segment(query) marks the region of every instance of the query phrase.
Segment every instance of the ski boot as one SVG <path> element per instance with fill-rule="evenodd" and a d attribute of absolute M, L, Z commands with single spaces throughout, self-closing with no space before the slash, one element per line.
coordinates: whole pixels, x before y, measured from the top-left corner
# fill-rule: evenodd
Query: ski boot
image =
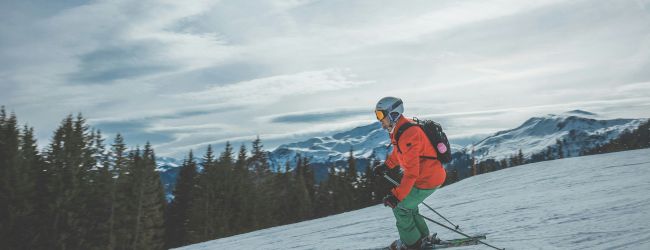
<path fill-rule="evenodd" d="M 441 240 L 437 237 L 437 233 L 433 233 L 435 234 L 424 236 L 424 237 L 420 239 L 421 245 L 421 249 L 429 249 L 433 248 L 434 244 L 439 244 Z"/>
<path fill-rule="evenodd" d="M 403 241 L 399 239 L 394 241 L 392 242 L 394 243 L 390 244 L 390 250 L 414 250 L 427 249 L 421 247 L 423 246 L 422 239 L 420 239 L 410 246 L 407 245 L 402 242 Z"/>

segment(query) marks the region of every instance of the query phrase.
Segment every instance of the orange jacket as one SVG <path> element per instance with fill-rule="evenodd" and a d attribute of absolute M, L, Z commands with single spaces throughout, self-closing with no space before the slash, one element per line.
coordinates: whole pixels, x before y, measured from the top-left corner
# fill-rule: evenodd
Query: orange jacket
<path fill-rule="evenodd" d="M 440 161 L 431 159 L 421 158 L 419 156 L 430 156 L 437 157 L 437 153 L 430 142 L 422 129 L 416 126 L 406 129 L 399 138 L 401 153 L 397 150 L 396 142 L 394 137 L 400 126 L 408 122 L 414 122 L 402 115 L 398 121 L 393 132 L 390 136 L 393 147 L 392 153 L 388 156 L 385 162 L 388 168 L 393 168 L 399 165 L 403 170 L 403 176 L 400 184 L 396 187 L 392 189 L 392 193 L 401 201 L 409 194 L 413 186 L 422 189 L 430 189 L 438 187 L 444 183 L 446 176 L 446 172 Z"/>

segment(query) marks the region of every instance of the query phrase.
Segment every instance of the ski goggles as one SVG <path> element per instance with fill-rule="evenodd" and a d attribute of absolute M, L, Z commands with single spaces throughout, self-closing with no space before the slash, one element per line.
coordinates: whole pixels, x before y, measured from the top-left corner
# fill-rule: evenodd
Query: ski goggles
<path fill-rule="evenodd" d="M 380 121 L 384 119 L 384 117 L 388 116 L 387 115 L 387 112 L 384 110 L 375 110 L 376 118 Z"/>
<path fill-rule="evenodd" d="M 388 117 L 388 111 L 384 110 L 375 110 L 375 113 L 378 120 L 380 121 L 386 117 L 387 115 Z M 395 103 L 394 103 L 390 109 L 393 110 L 394 110 L 398 107 L 403 104 L 401 100 L 400 100 Z"/>

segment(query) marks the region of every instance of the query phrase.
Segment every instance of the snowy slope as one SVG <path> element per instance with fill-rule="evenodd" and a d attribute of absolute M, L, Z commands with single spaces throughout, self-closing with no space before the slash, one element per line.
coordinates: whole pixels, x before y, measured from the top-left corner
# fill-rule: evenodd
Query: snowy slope
<path fill-rule="evenodd" d="M 542 162 L 511 168 L 469 178 L 439 190 L 425 201 L 452 221 L 459 224 L 466 233 L 482 232 L 488 234 L 488 243 L 508 249 L 650 249 L 650 149 L 623 152 Z M 386 245 L 398 237 L 391 211 L 380 205 L 368 208 L 309 221 L 262 230 L 184 247 L 187 250 L 212 249 L 362 249 Z M 430 224 L 431 231 L 437 231 L 442 238 L 458 237 L 454 233 Z M 421 206 L 421 212 L 426 216 L 439 220 L 433 213 Z M 457 249 L 490 249 L 481 245 Z"/>

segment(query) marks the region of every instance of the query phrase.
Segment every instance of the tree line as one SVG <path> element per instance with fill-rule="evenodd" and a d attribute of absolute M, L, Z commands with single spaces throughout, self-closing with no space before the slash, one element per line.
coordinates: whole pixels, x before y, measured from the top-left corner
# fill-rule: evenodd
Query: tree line
<path fill-rule="evenodd" d="M 253 141 L 250 152 L 242 144 L 237 152 L 227 142 L 223 152 L 215 153 L 210 145 L 200 160 L 196 160 L 192 151 L 188 152 L 179 172 L 173 193 L 174 199 L 167 204 L 160 177 L 156 170 L 156 157 L 152 145 L 148 142 L 142 147 L 128 148 L 123 137 L 118 133 L 108 146 L 100 131 L 91 128 L 81 114 L 63 119 L 45 149 L 39 150 L 32 127 L 19 125 L 15 114 L 8 114 L 2 106 L 0 112 L 0 245 L 7 249 L 165 249 L 270 227 L 331 215 L 380 203 L 391 187 L 389 183 L 371 173 L 372 165 L 361 172 L 351 148 L 346 166 L 339 168 L 332 165 L 325 180 L 317 182 L 309 159 L 297 155 L 294 167 L 287 164 L 284 171 L 273 172 L 269 166 L 268 155 L 259 138 Z M 381 162 L 373 157 L 371 164 L 376 167 Z M 397 171 L 390 174 L 398 179 Z"/>
<path fill-rule="evenodd" d="M 639 127 L 633 130 L 627 130 L 622 133 L 618 138 L 612 140 L 607 143 L 601 145 L 597 145 L 595 148 L 585 150 L 580 153 L 583 155 L 589 155 L 622 151 L 627 150 L 631 150 L 645 148 L 650 148 L 650 120 L 646 120 L 645 122 L 641 123 Z"/>
<path fill-rule="evenodd" d="M 90 129 L 81 115 L 66 117 L 54 132 L 51 141 L 43 151 L 39 151 L 34 136 L 34 130 L 26 125 L 19 129 L 15 114 L 7 115 L 3 106 L 0 110 L 0 245 L 5 249 L 162 249 L 164 244 L 164 218 L 165 200 L 162 185 L 156 169 L 154 150 L 148 142 L 143 148 L 128 150 L 121 135 L 117 135 L 108 149 L 100 132 Z"/>
<path fill-rule="evenodd" d="M 366 167 L 363 173 L 357 171 L 357 162 L 351 150 L 345 168 L 329 167 L 327 179 L 317 183 L 308 158 L 297 155 L 294 166 L 287 164 L 283 171 L 274 172 L 270 171 L 268 152 L 263 150 L 262 141 L 258 138 L 252 142 L 252 149 L 248 154 L 245 145 L 241 145 L 238 152 L 234 152 L 230 143 L 226 143 L 225 150 L 216 157 L 211 146 L 207 147 L 206 153 L 201 158 L 200 162 L 196 162 L 191 150 L 183 161 L 173 193 L 174 197 L 167 210 L 167 247 L 175 247 L 214 239 L 280 225 L 293 223 L 340 213 L 378 204 L 390 189 L 390 185 L 371 173 L 371 167 Z M 381 161 L 374 159 L 371 164 L 378 165 Z M 398 176 L 397 172 L 391 172 L 394 177 Z M 199 165 L 203 170 L 199 172 Z"/>

